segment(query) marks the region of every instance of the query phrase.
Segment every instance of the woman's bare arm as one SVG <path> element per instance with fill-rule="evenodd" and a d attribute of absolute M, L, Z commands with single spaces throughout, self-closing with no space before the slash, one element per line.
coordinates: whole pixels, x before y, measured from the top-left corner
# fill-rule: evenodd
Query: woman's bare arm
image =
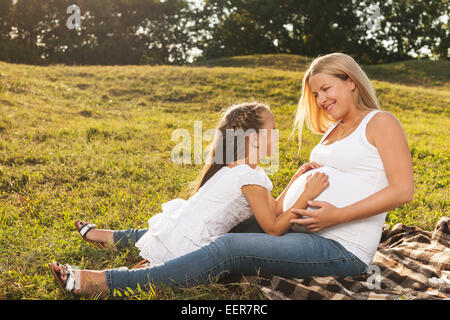
<path fill-rule="evenodd" d="M 342 211 L 342 222 L 351 221 L 357 219 L 365 218 L 394 209 L 404 204 L 413 200 L 415 187 L 411 155 L 405 134 L 400 123 L 395 116 L 388 112 L 380 112 L 367 124 L 368 139 L 377 149 L 382 160 L 388 182 L 388 186 L 367 198 L 363 200 L 346 207 Z"/>

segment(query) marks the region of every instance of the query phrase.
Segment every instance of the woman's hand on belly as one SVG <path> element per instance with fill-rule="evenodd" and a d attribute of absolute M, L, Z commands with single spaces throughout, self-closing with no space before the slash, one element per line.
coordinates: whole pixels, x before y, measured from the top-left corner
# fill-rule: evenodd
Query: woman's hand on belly
<path fill-rule="evenodd" d="M 305 217 L 303 218 L 295 219 L 291 219 L 290 222 L 297 224 L 303 227 L 306 231 L 311 232 L 315 232 L 331 227 L 340 223 L 339 216 L 339 212 L 340 208 L 338 208 L 328 202 L 324 201 L 312 201 L 308 201 L 309 207 L 319 207 L 319 209 L 313 210 L 297 209 L 293 208 L 291 212 Z"/>

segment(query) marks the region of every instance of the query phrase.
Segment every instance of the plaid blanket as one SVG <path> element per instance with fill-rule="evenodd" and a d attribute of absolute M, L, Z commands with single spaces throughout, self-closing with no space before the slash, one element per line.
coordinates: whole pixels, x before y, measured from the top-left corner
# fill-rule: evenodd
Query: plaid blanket
<path fill-rule="evenodd" d="M 353 277 L 313 277 L 305 279 L 290 279 L 274 276 L 270 278 L 250 277 L 242 277 L 240 283 L 255 283 L 265 295 L 270 299 L 381 299 L 385 300 L 450 299 L 450 234 L 449 230 L 450 218 L 442 217 L 433 232 L 424 231 L 416 227 L 397 224 L 390 230 L 388 225 L 384 225 L 381 240 L 373 261 L 366 274 Z"/>

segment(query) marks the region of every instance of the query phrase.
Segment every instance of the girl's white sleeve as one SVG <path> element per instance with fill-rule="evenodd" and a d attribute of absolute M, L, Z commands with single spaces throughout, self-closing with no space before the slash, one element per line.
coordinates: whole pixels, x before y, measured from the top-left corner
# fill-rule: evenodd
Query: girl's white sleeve
<path fill-rule="evenodd" d="M 263 187 L 270 191 L 273 189 L 273 185 L 269 177 L 263 172 L 259 172 L 255 170 L 254 170 L 247 172 L 240 177 L 239 178 L 237 182 L 237 187 L 238 187 L 240 191 L 242 187 L 246 185 L 258 185 Z"/>

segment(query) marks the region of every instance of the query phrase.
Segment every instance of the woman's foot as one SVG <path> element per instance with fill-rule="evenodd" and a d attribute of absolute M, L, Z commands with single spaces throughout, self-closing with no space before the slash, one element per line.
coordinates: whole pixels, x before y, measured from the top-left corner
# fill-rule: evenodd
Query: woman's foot
<path fill-rule="evenodd" d="M 103 298 L 107 297 L 107 288 L 105 274 L 103 271 L 79 270 L 73 270 L 70 272 L 68 265 L 60 265 L 55 261 L 49 266 L 53 275 L 62 288 L 67 290 L 66 285 L 70 273 L 74 281 L 72 293 L 76 295 L 90 296 L 94 296 L 98 297 Z"/>
<path fill-rule="evenodd" d="M 87 241 L 95 244 L 100 247 L 104 249 L 112 246 L 114 250 L 118 250 L 114 246 L 113 230 L 97 229 L 95 227 L 90 229 L 83 235 L 82 234 L 83 239 Z M 75 222 L 75 226 L 78 231 L 82 230 L 83 226 L 90 224 L 86 221 L 82 221 L 76 220 Z"/>

